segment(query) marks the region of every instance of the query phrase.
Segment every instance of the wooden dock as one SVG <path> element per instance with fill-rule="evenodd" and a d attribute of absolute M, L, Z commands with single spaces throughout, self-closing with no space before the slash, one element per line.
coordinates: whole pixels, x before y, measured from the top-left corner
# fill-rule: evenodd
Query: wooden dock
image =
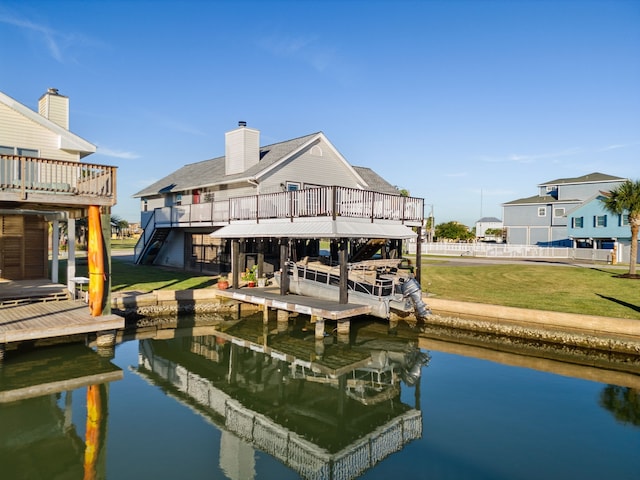
<path fill-rule="evenodd" d="M 6 306 L 0 307 L 0 347 L 8 343 L 57 337 L 80 334 L 95 333 L 120 329 L 124 328 L 124 318 L 116 315 L 105 315 L 97 317 L 91 317 L 88 305 L 78 300 L 63 300 L 59 301 L 38 302 L 22 305 Z"/>
<path fill-rule="evenodd" d="M 216 290 L 215 295 L 257 305 L 262 305 L 266 307 L 290 312 L 306 314 L 315 317 L 333 320 L 345 320 L 360 315 L 368 315 L 371 311 L 371 306 L 351 303 L 341 304 L 332 301 L 294 294 L 280 295 L 278 290 L 273 288 L 258 288 L 252 289 L 245 288 L 241 289 Z"/>

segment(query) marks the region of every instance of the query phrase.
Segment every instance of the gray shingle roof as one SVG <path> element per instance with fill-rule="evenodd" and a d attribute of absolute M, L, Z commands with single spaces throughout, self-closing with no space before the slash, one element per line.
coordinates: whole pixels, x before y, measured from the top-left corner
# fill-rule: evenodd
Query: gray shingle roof
<path fill-rule="evenodd" d="M 620 177 L 603 174 L 598 172 L 595 172 L 578 177 L 558 179 L 543 183 L 538 186 L 554 185 L 565 184 L 588 183 L 598 182 L 617 181 L 622 181 L 627 180 Z"/>
<path fill-rule="evenodd" d="M 367 167 L 359 167 L 355 166 L 353 167 L 356 171 L 368 185 L 369 189 L 377 192 L 398 195 L 400 191 L 394 186 L 389 183 L 371 169 Z"/>
<path fill-rule="evenodd" d="M 241 173 L 229 175 L 225 175 L 225 157 L 223 156 L 185 165 L 177 170 L 133 195 L 133 197 L 141 197 L 162 193 L 177 192 L 219 184 L 226 184 L 245 179 L 254 178 L 261 172 L 297 149 L 319 134 L 319 132 L 286 141 L 265 146 L 260 148 L 260 160 L 258 164 Z"/>
<path fill-rule="evenodd" d="M 513 205 L 536 204 L 545 204 L 564 203 L 568 203 L 581 202 L 581 200 L 575 199 L 567 199 L 559 200 L 552 196 L 547 195 L 541 196 L 535 195 L 535 196 L 524 198 L 519 199 L 504 203 L 501 205 Z"/>

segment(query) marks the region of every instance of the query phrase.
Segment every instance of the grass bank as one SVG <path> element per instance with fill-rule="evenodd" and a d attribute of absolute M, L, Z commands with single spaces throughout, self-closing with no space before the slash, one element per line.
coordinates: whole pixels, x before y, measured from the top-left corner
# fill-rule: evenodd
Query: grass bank
<path fill-rule="evenodd" d="M 542 310 L 633 319 L 640 319 L 640 280 L 625 279 L 618 277 L 627 271 L 595 265 L 589 267 L 577 266 L 511 264 L 484 264 L 476 266 L 451 265 L 444 261 L 427 257 L 423 262 L 421 285 L 425 292 L 438 298 Z M 183 271 L 143 265 L 132 265 L 113 256 L 112 263 L 112 292 L 135 290 L 145 292 L 164 289 L 179 290 L 203 288 L 216 288 L 217 277 L 209 275 L 201 275 Z M 65 282 L 66 262 L 61 261 L 60 270 L 61 282 Z M 86 264 L 77 266 L 77 275 L 87 275 Z"/>
<path fill-rule="evenodd" d="M 512 264 L 490 264 L 474 266 L 460 266 L 428 261 L 423 262 L 421 284 L 424 290 L 437 298 L 542 310 L 614 317 L 619 318 L 640 319 L 640 281 L 620 277 L 626 270 L 612 269 L 595 265 L 591 267 L 577 266 L 534 265 Z"/>

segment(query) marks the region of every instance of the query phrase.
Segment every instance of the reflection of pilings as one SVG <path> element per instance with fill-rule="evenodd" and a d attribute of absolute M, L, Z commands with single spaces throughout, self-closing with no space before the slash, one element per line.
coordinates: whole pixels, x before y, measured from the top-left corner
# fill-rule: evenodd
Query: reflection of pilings
<path fill-rule="evenodd" d="M 315 351 L 316 359 L 322 359 L 324 355 L 325 350 L 324 339 L 322 338 L 320 339 L 316 339 L 315 342 Z"/>

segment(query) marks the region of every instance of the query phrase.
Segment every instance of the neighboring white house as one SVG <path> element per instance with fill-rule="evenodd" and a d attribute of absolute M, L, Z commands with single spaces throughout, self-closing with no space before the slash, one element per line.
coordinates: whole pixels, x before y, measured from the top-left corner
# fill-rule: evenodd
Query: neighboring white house
<path fill-rule="evenodd" d="M 48 241 L 52 242 L 55 254 L 50 278 L 57 282 L 57 240 L 59 220 L 68 222 L 72 249 L 75 219 L 85 217 L 88 205 L 104 206 L 106 211 L 115 203 L 115 167 L 85 163 L 82 159 L 96 151 L 96 146 L 69 131 L 69 98 L 59 94 L 58 89 L 49 89 L 38 101 L 38 113 L 0 91 L 0 277 L 13 280 L 44 278 L 49 277 L 48 258 Z M 73 252 L 69 251 L 68 278 L 74 276 Z M 49 224 L 54 226 L 50 235 Z"/>
<path fill-rule="evenodd" d="M 493 217 L 483 217 L 476 222 L 475 227 L 475 236 L 477 241 L 502 242 L 503 240 L 502 234 L 486 234 L 487 230 L 498 230 L 502 231 L 503 225 L 502 221 L 500 219 Z"/>

